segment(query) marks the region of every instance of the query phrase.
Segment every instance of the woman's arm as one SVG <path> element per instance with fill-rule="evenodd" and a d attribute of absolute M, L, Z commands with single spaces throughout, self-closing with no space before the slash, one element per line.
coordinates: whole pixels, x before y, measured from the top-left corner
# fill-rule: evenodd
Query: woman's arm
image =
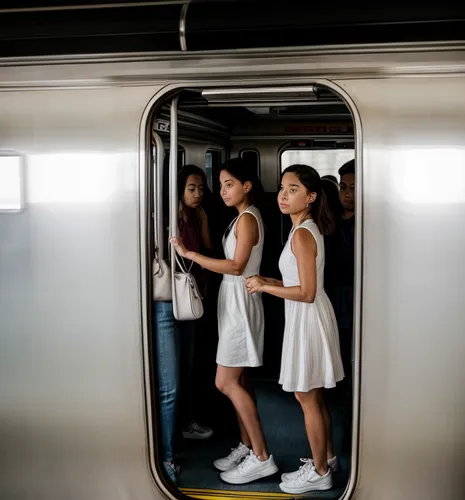
<path fill-rule="evenodd" d="M 236 226 L 236 234 L 237 242 L 234 257 L 233 259 L 216 259 L 199 254 L 199 253 L 187 250 L 179 237 L 172 237 L 168 240 L 175 246 L 177 252 L 182 256 L 195 262 L 204 268 L 216 273 L 223 274 L 227 274 L 241 276 L 246 266 L 255 243 L 258 232 L 258 225 L 254 216 L 247 213 L 241 216 Z"/>
<path fill-rule="evenodd" d="M 266 284 L 280 287 L 284 286 L 282 281 L 272 278 L 264 277 L 259 275 L 255 275 L 254 277 L 263 280 L 263 284 Z M 251 279 L 252 277 L 251 278 L 248 279 Z"/>
<path fill-rule="evenodd" d="M 262 278 L 254 276 L 248 279 L 246 285 L 249 293 L 264 292 L 285 299 L 301 302 L 305 302 L 309 303 L 313 302 L 316 294 L 316 261 L 317 251 L 316 242 L 311 232 L 303 228 L 295 231 L 292 241 L 292 249 L 297 261 L 300 285 L 298 286 L 287 287 L 271 284 Z"/>

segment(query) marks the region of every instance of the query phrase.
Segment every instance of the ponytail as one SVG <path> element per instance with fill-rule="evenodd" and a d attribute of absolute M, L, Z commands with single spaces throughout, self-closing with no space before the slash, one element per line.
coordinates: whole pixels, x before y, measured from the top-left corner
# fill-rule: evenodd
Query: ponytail
<path fill-rule="evenodd" d="M 333 234 L 335 230 L 336 225 L 336 221 L 334 216 L 330 209 L 325 191 L 321 190 L 316 199 L 314 203 L 310 205 L 310 210 L 315 221 L 321 233 L 325 236 Z"/>

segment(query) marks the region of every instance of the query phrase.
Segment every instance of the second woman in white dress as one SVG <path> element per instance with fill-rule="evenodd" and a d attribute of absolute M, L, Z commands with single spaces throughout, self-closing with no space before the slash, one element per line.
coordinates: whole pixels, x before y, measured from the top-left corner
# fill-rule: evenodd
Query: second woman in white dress
<path fill-rule="evenodd" d="M 218 302 L 218 318 L 219 340 L 217 354 L 217 370 L 215 383 L 218 389 L 230 399 L 237 413 L 241 436 L 241 442 L 229 455 L 214 462 L 214 466 L 221 471 L 220 479 L 232 484 L 245 484 L 276 473 L 278 469 L 272 456 L 268 452 L 253 394 L 246 383 L 245 372 L 246 367 L 257 367 L 262 365 L 264 337 L 264 315 L 261 294 L 249 295 L 244 285 L 245 278 L 259 273 L 262 256 L 264 239 L 264 227 L 259 209 L 254 204 L 263 189 L 254 171 L 241 159 L 236 158 L 228 161 L 220 169 L 220 194 L 226 206 L 237 208 L 238 214 L 225 233 L 223 240 L 225 259 L 215 259 L 187 250 L 179 237 L 171 237 L 170 241 L 180 255 L 197 263 L 204 268 L 223 275 Z"/>
<path fill-rule="evenodd" d="M 287 493 L 300 494 L 318 490 L 326 490 L 332 487 L 332 469 L 337 463 L 332 451 L 330 420 L 323 398 L 323 389 L 334 387 L 344 376 L 340 352 L 337 324 L 333 309 L 324 289 L 325 248 L 322 234 L 329 234 L 333 220 L 322 191 L 319 174 L 311 167 L 304 165 L 293 165 L 283 172 L 278 199 L 281 212 L 290 215 L 293 227 L 278 264 L 284 281 L 279 281 L 258 276 L 249 278 L 246 284 L 249 293 L 265 292 L 285 299 L 285 323 L 280 380 L 284 391 L 294 392 L 303 410 L 307 434 L 314 459 L 301 459 L 305 463 L 296 472 L 283 474 L 280 488 Z"/>

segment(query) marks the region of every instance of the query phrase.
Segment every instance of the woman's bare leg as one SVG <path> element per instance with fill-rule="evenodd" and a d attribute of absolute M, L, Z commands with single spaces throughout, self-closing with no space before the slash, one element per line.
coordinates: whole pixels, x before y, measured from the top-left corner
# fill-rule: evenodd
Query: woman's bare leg
<path fill-rule="evenodd" d="M 239 379 L 240 383 L 244 389 L 248 392 L 254 403 L 257 408 L 257 403 L 255 393 L 251 385 L 247 375 L 246 369 L 244 369 Z M 241 419 L 239 414 L 236 412 L 237 417 L 240 431 L 241 441 L 244 445 L 250 448 L 252 443 L 245 427 Z M 258 413 L 258 417 L 260 421 L 260 417 Z M 261 420 L 260 423 L 261 426 Z"/>
<path fill-rule="evenodd" d="M 324 397 L 322 393 L 322 409 L 325 422 L 326 431 L 327 455 L 328 460 L 334 457 L 334 453 L 332 435 L 332 425 L 331 416 L 324 400 Z"/>
<path fill-rule="evenodd" d="M 244 368 L 240 367 L 225 367 L 218 364 L 215 384 L 217 388 L 230 399 L 238 415 L 239 425 L 241 429 L 241 439 L 247 438 L 251 445 L 254 454 L 262 461 L 267 460 L 269 456 L 256 406 L 253 399 L 241 383 L 241 378 Z M 249 443 L 242 441 L 247 447 Z"/>
<path fill-rule="evenodd" d="M 312 452 L 315 468 L 318 474 L 322 476 L 326 474 L 328 470 L 327 457 L 327 444 L 326 427 L 322 403 L 322 387 L 308 392 L 296 392 L 295 396 L 302 408 L 304 415 L 306 430 Z"/>

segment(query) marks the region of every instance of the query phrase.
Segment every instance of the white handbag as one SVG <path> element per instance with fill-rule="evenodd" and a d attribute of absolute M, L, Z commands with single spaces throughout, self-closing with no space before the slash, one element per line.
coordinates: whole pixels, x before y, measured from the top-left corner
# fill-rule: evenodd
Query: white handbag
<path fill-rule="evenodd" d="M 170 268 L 167 262 L 159 257 L 157 249 L 155 252 L 155 258 L 153 259 L 152 270 L 153 298 L 153 300 L 157 302 L 164 301 L 172 301 L 172 284 Z"/>
<path fill-rule="evenodd" d="M 177 253 L 175 258 L 181 271 L 176 271 L 172 273 L 173 305 L 173 311 L 175 318 L 179 321 L 186 321 L 199 319 L 203 314 L 204 310 L 202 301 L 202 297 L 199 291 L 195 278 L 190 271 L 194 262 L 191 262 L 189 269 L 186 269 L 182 257 L 179 259 Z"/>

